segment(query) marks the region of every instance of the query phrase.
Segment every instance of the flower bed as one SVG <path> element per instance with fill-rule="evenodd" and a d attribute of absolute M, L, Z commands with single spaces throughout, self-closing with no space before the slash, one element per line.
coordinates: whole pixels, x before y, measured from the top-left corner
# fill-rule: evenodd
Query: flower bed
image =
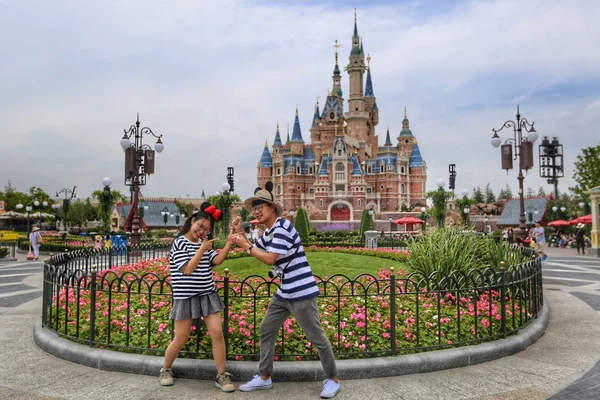
<path fill-rule="evenodd" d="M 317 280 L 320 293 L 318 300 L 322 324 L 337 356 L 341 358 L 355 358 L 391 355 L 464 345 L 502 337 L 526 325 L 541 305 L 540 285 L 541 271 L 539 261 L 533 260 L 514 273 L 476 272 L 461 283 L 456 277 L 452 289 L 445 289 L 444 279 L 425 278 L 403 271 L 381 270 L 377 276 L 363 275 L 354 280 L 341 275 Z M 170 281 L 167 262 L 165 258 L 128 264 L 75 279 L 60 279 L 56 274 L 61 267 L 46 266 L 46 287 L 53 295 L 50 302 L 45 302 L 43 320 L 45 326 L 72 340 L 87 341 L 90 334 L 90 322 L 94 324 L 94 345 L 123 351 L 150 354 L 163 354 L 173 336 L 173 326 L 168 317 L 171 307 Z M 224 324 L 227 328 L 228 358 L 238 360 L 256 360 L 259 353 L 259 328 L 269 301 L 276 289 L 276 284 L 263 278 L 251 277 L 244 280 L 215 273 L 218 290 L 223 298 L 227 292 L 228 311 L 224 314 Z M 294 318 L 286 320 L 277 341 L 275 360 L 315 359 L 316 351 L 306 339 Z M 201 322 L 196 320 L 192 328 L 194 333 L 184 348 L 181 356 L 196 358 L 212 358 L 211 342 Z M 404 253 L 378 250 L 379 255 L 386 254 L 396 257 L 407 257 Z M 92 295 L 96 298 L 95 315 L 89 315 Z M 355 254 L 367 255 L 372 249 L 352 249 Z M 342 249 L 310 249 L 321 251 L 342 251 Z M 393 281 L 395 289 L 392 294 L 390 290 Z M 509 282 L 503 286 L 497 282 Z"/>

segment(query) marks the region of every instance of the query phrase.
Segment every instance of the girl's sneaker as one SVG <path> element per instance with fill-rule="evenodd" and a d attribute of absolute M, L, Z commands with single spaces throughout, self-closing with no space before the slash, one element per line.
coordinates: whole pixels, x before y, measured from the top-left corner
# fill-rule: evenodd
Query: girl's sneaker
<path fill-rule="evenodd" d="M 159 380 L 161 385 L 164 386 L 170 386 L 174 385 L 174 377 L 170 368 L 161 368 L 160 373 Z"/>
<path fill-rule="evenodd" d="M 334 398 L 341 389 L 339 382 L 336 382 L 330 379 L 327 379 L 323 381 L 323 388 L 321 394 L 320 393 L 321 398 Z"/>
<path fill-rule="evenodd" d="M 259 375 L 255 375 L 252 380 L 244 384 L 239 387 L 240 391 L 247 392 L 251 391 L 260 390 L 272 389 L 273 385 L 272 384 L 272 380 L 270 377 L 266 380 L 263 380 Z"/>
<path fill-rule="evenodd" d="M 220 389 L 224 392 L 231 392 L 235 391 L 235 387 L 233 383 L 231 381 L 232 374 L 225 372 L 225 373 L 217 375 L 215 383 L 215 386 Z"/>

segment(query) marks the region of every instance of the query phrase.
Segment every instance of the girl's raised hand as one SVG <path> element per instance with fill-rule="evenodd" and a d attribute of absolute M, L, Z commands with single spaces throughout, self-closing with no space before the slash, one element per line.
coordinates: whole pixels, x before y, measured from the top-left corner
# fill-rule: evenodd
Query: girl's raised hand
<path fill-rule="evenodd" d="M 205 252 L 208 250 L 212 249 L 212 247 L 213 243 L 218 239 L 214 239 L 208 240 L 210 239 L 204 239 L 201 244 L 200 249 L 199 247 L 199 252 Z"/>

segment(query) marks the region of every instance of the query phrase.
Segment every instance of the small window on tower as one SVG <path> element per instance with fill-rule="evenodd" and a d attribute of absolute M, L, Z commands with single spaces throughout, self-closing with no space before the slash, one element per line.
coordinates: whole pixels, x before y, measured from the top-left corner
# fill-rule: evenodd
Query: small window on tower
<path fill-rule="evenodd" d="M 405 172 L 405 167 L 401 167 L 401 173 L 404 174 Z"/>
<path fill-rule="evenodd" d="M 282 190 L 281 185 L 278 185 L 277 190 L 277 194 L 280 195 L 281 195 Z"/>
<path fill-rule="evenodd" d="M 279 168 L 277 168 L 277 175 L 281 175 L 281 169 Z"/>
<path fill-rule="evenodd" d="M 361 204 L 361 199 L 358 199 L 358 205 L 360 208 Z"/>
<path fill-rule="evenodd" d="M 320 207 L 323 207 L 323 201 L 321 198 L 320 203 Z"/>
<path fill-rule="evenodd" d="M 314 188 L 310 188 L 309 191 L 310 194 L 314 194 L 315 192 Z"/>
<path fill-rule="evenodd" d="M 372 189 L 371 188 L 367 188 L 366 191 L 366 193 L 370 193 L 368 194 L 372 193 Z"/>

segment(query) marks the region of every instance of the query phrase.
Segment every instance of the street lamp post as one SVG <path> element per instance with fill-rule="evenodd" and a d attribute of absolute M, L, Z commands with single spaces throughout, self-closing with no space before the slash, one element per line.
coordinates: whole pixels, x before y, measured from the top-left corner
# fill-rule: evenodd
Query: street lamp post
<path fill-rule="evenodd" d="M 426 227 L 426 209 L 425 207 L 421 207 L 420 212 L 421 210 L 421 219 L 423 220 L 422 227 L 422 232 L 425 233 Z"/>
<path fill-rule="evenodd" d="M 555 199 L 558 199 L 558 179 L 564 177 L 563 160 L 563 146 L 559 142 L 557 137 L 554 137 L 551 142 L 545 135 L 539 147 L 539 163 L 540 177 L 547 178 L 548 184 L 554 185 L 554 195 Z"/>
<path fill-rule="evenodd" d="M 439 196 L 443 196 L 443 203 L 442 205 L 442 201 L 440 201 L 438 207 L 442 209 L 439 210 L 439 218 L 438 223 L 439 227 L 443 228 L 444 226 L 446 200 L 446 195 L 444 192 L 444 187 L 446 183 L 444 179 L 440 178 L 436 180 L 436 185 L 438 186 Z"/>
<path fill-rule="evenodd" d="M 164 145 L 161 140 L 162 135 L 155 135 L 150 128 L 146 127 L 140 128 L 139 114 L 138 113 L 136 123 L 129 128 L 129 130 L 124 130 L 124 135 L 121 140 L 120 143 L 125 153 L 125 185 L 130 186 L 132 194 L 132 205 L 130 213 L 132 213 L 131 226 L 131 241 L 132 245 L 139 245 L 141 241 L 140 222 L 138 203 L 140 186 L 146 185 L 146 180 L 148 175 L 154 174 L 155 166 L 155 151 L 161 153 L 164 149 Z M 143 143 L 143 135 L 151 135 L 157 139 L 153 150 L 149 145 Z M 133 142 L 129 139 L 133 137 Z"/>
<path fill-rule="evenodd" d="M 104 188 L 102 194 L 101 193 L 102 199 L 102 203 L 104 218 L 102 222 L 104 226 L 103 227 L 105 231 L 104 233 L 107 235 L 110 233 L 111 228 L 110 219 L 111 215 L 110 211 L 112 200 L 112 196 L 110 187 L 112 183 L 112 179 L 108 177 L 104 177 L 102 181 Z"/>
<path fill-rule="evenodd" d="M 469 191 L 466 189 L 462 189 L 462 193 L 463 199 L 462 203 L 463 207 L 463 217 L 464 215 L 463 222 L 466 227 L 469 223 L 470 208 L 468 199 Z"/>
<path fill-rule="evenodd" d="M 30 205 L 25 206 L 25 208 L 27 212 L 27 232 L 30 233 L 30 213 L 32 210 L 32 206 Z M 23 204 L 20 203 L 16 205 L 16 208 L 20 210 L 24 208 Z M 39 205 L 39 202 L 38 203 Z"/>
<path fill-rule="evenodd" d="M 486 214 L 484 217 L 484 221 L 483 232 L 485 233 L 487 229 L 488 221 L 488 217 Z"/>
<path fill-rule="evenodd" d="M 498 148 L 501 144 L 501 139 L 497 134 L 505 128 L 513 128 L 513 137 L 506 140 L 501 147 L 501 151 L 502 169 L 509 170 L 513 168 L 513 160 L 519 159 L 519 172 L 517 177 L 519 184 L 519 201 L 520 205 L 519 224 L 521 238 L 525 239 L 527 235 L 527 226 L 525 222 L 525 212 L 523 186 L 524 175 L 523 170 L 527 171 L 533 167 L 533 144 L 537 139 L 538 135 L 534 127 L 534 123 L 529 123 L 527 119 L 521 117 L 519 110 L 519 106 L 517 106 L 516 122 L 511 120 L 506 121 L 500 129 L 493 129 L 494 134 L 491 140 L 492 146 Z M 523 130 L 526 130 L 526 137 L 523 136 Z"/>
<path fill-rule="evenodd" d="M 164 227 L 165 231 L 167 228 L 167 224 L 170 212 L 169 214 L 169 212 L 168 208 L 165 206 L 161 212 L 162 217 L 163 216 Z"/>
<path fill-rule="evenodd" d="M 559 210 L 562 212 L 557 214 L 558 219 L 562 218 L 562 217 L 566 210 L 566 207 L 562 206 L 561 207 L 553 206 L 552 209 L 553 212 L 557 213 L 558 209 Z"/>
<path fill-rule="evenodd" d="M 393 221 L 392 217 L 389 217 L 388 222 L 389 220 L 389 224 L 390 238 L 392 235 L 392 221 Z"/>
<path fill-rule="evenodd" d="M 369 230 L 373 230 L 374 228 L 374 218 L 375 210 L 373 206 L 371 206 L 368 211 L 368 213 L 370 217 L 369 226 Z"/>
<path fill-rule="evenodd" d="M 538 211 L 535 207 L 529 206 L 526 208 L 527 212 L 527 224 L 529 229 L 530 229 L 532 224 L 534 224 L 535 220 L 534 215 L 535 215 L 537 219 Z"/>
<path fill-rule="evenodd" d="M 56 191 L 55 200 L 58 202 L 60 199 L 60 194 L 64 194 L 63 204 L 62 204 L 64 216 L 63 226 L 64 225 L 66 231 L 67 229 L 67 215 L 69 207 L 70 201 L 76 198 L 76 192 L 77 186 L 74 186 L 72 189 L 64 188 L 57 192 Z"/>
<path fill-rule="evenodd" d="M 222 230 L 224 234 L 227 234 L 229 208 L 231 200 L 230 195 L 231 186 L 229 182 L 223 183 L 221 188 L 223 197 L 222 196 L 223 204 L 223 221 Z"/>

